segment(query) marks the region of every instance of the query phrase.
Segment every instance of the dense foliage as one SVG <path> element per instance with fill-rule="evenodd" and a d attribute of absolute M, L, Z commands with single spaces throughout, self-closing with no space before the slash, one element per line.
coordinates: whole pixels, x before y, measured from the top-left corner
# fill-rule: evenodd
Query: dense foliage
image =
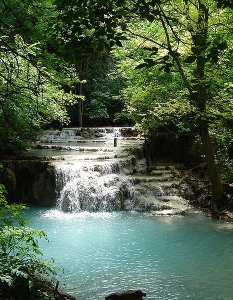
<path fill-rule="evenodd" d="M 217 213 L 223 198 L 221 179 L 232 181 L 232 172 L 226 172 L 225 167 L 231 165 L 231 147 L 232 123 L 231 119 L 232 101 L 232 2 L 227 0 L 169 0 L 135 0 L 108 1 L 104 0 L 84 0 L 77 5 L 77 1 L 51 0 L 42 1 L 36 0 L 1 0 L 0 5 L 1 12 L 0 19 L 0 116 L 1 150 L 11 154 L 14 149 L 25 149 L 42 128 L 47 128 L 55 121 L 61 125 L 90 126 L 136 123 L 143 131 L 150 144 L 156 133 L 163 132 L 176 134 L 199 134 L 212 186 L 213 202 L 213 210 Z M 219 174 L 219 165 L 223 171 Z"/>
<path fill-rule="evenodd" d="M 25 206 L 18 204 L 7 204 L 4 194 L 5 190 L 3 185 L 0 185 L 0 299 L 22 299 L 47 299 L 44 291 L 43 280 L 50 280 L 55 273 L 53 265 L 41 259 L 42 254 L 40 251 L 38 244 L 38 239 L 43 238 L 47 238 L 43 231 L 30 228 L 26 225 L 25 219 L 22 217 Z"/>
<path fill-rule="evenodd" d="M 0 153 L 8 154 L 28 147 L 39 132 L 55 123 L 61 126 L 84 126 L 129 125 L 134 124 L 143 131 L 147 144 L 151 145 L 158 134 L 166 134 L 175 137 L 188 134 L 200 137 L 202 154 L 206 161 L 212 186 L 212 212 L 217 217 L 224 200 L 222 181 L 233 182 L 233 143 L 232 139 L 233 77 L 232 1 L 228 0 L 119 0 L 86 0 L 82 1 L 72 0 L 0 0 Z M 4 196 L 4 187 L 0 184 L 0 297 L 6 297 L 17 294 L 17 299 L 25 299 L 25 292 L 34 293 L 34 299 L 46 297 L 38 283 L 54 274 L 53 267 L 41 259 L 41 253 L 38 247 L 38 238 L 47 238 L 43 231 L 28 228 L 21 216 L 25 207 L 21 205 L 8 205 Z"/>
<path fill-rule="evenodd" d="M 124 103 L 120 93 L 123 88 L 125 84 L 121 75 L 117 69 L 116 65 L 111 55 L 106 52 L 101 52 L 99 53 L 95 53 L 90 57 L 88 62 L 89 68 L 89 74 L 87 77 L 87 81 L 84 87 L 85 99 L 84 114 L 87 124 L 94 126 L 111 125 L 115 125 L 115 114 L 121 112 L 124 106 Z"/>
<path fill-rule="evenodd" d="M 15 44 L 17 48 L 17 53 L 13 53 L 8 49 L 1 49 L 0 66 L 1 70 L 0 74 L 0 128 L 1 138 L 0 145 L 2 152 L 5 148 L 8 150 L 16 147 L 20 148 L 26 146 L 28 141 L 32 140 L 44 124 L 49 123 L 53 120 L 58 120 L 63 123 L 68 123 L 68 116 L 66 112 L 66 106 L 74 101 L 74 95 L 65 92 L 61 89 L 61 85 L 39 62 L 32 63 L 31 56 L 34 58 L 40 50 L 39 46 L 35 44 L 31 45 L 25 44 L 23 40 L 20 36 L 15 36 Z M 2 43 L 7 43 L 6 38 L 2 37 Z"/>
<path fill-rule="evenodd" d="M 231 54 L 231 33 L 232 15 L 229 9 L 231 5 L 229 1 L 198 0 L 192 1 L 187 0 L 171 1 L 108 1 L 83 1 L 82 5 L 78 6 L 72 1 L 68 7 L 62 0 L 56 0 L 55 4 L 58 9 L 58 17 L 59 23 L 56 28 L 65 47 L 78 43 L 81 48 L 89 47 L 89 51 L 103 47 L 110 49 L 115 46 L 124 46 L 128 53 L 122 57 L 136 58 L 139 63 L 135 69 L 145 68 L 148 72 L 143 76 L 148 81 L 146 85 L 131 68 L 131 64 L 127 58 L 128 64 L 121 60 L 121 64 L 126 73 L 128 66 L 138 79 L 133 78 L 125 93 L 133 118 L 145 129 L 150 138 L 158 124 L 164 125 L 174 123 L 176 130 L 195 130 L 200 136 L 212 188 L 212 198 L 213 212 L 217 215 L 224 197 L 213 147 L 211 134 L 217 131 L 220 123 L 229 133 L 232 129 L 222 123 L 226 120 L 228 108 L 222 100 L 222 89 L 227 86 L 229 77 L 225 76 L 227 71 Z M 158 101 L 159 78 L 162 78 L 161 71 L 172 75 L 174 79 L 166 78 L 166 92 Z M 229 88 L 226 98 L 231 99 L 231 92 Z M 151 76 L 150 68 L 154 68 L 154 77 Z"/>
<path fill-rule="evenodd" d="M 0 0 L 0 154 L 13 154 L 17 150 L 24 150 L 44 128 L 49 128 L 54 123 L 64 126 L 136 125 L 144 133 L 147 143 L 151 145 L 158 134 L 166 134 L 175 137 L 182 135 L 200 136 L 202 146 L 201 150 L 206 162 L 212 187 L 212 204 L 213 214 L 217 217 L 224 200 L 222 181 L 233 182 L 233 143 L 232 138 L 233 124 L 232 120 L 233 100 L 233 43 L 232 34 L 233 22 L 232 11 L 233 5 L 231 0 L 119 0 L 86 0 L 82 1 L 72 0 Z M 55 274 L 51 264 L 42 261 L 37 239 L 46 238 L 45 232 L 27 227 L 22 216 L 24 205 L 9 205 L 4 198 L 4 187 L 0 184 L 0 297 L 8 298 L 13 295 L 17 295 L 16 299 L 26 299 L 27 291 L 34 299 L 46 297 L 39 283 Z"/>
<path fill-rule="evenodd" d="M 218 10 L 213 1 L 209 1 L 212 5 L 208 19 L 209 33 L 206 41 L 206 45 L 202 50 L 200 45 L 195 47 L 193 38 L 195 29 L 199 21 L 194 19 L 198 17 L 196 9 L 188 2 L 184 5 L 184 1 L 176 2 L 174 7 L 170 0 L 170 6 L 163 8 L 167 16 L 174 16 L 171 18 L 167 17 L 168 23 L 168 31 L 161 30 L 157 23 L 139 19 L 128 23 L 127 35 L 128 39 L 121 48 L 115 48 L 114 53 L 119 59 L 119 66 L 126 78 L 128 86 L 123 92 L 131 117 L 136 121 L 139 127 L 145 131 L 147 135 L 152 136 L 159 132 L 176 134 L 198 133 L 197 119 L 201 118 L 207 121 L 210 131 L 211 138 L 215 145 L 215 156 L 219 165 L 224 180 L 232 181 L 231 160 L 228 155 L 231 142 L 232 129 L 231 120 L 232 102 L 231 73 L 232 52 L 231 29 L 232 20 L 229 10 Z M 205 85 L 206 91 L 205 100 L 199 108 L 199 101 L 193 101 L 196 92 L 202 94 L 201 90 Z M 177 51 L 178 60 L 168 49 L 169 45 Z M 204 68 L 204 75 L 200 81 L 196 72 Z M 166 31 L 169 35 L 168 44 L 166 44 Z"/>
<path fill-rule="evenodd" d="M 54 15 L 54 13 L 49 2 L 42 4 L 38 1 L 22 1 L 10 0 L 11 1 L 0 1 L 1 16 L 0 21 L 0 115 L 0 131 L 1 137 L 0 144 L 1 152 L 11 152 L 15 149 L 22 149 L 29 145 L 30 141 L 40 132 L 41 128 L 52 121 L 57 120 L 63 124 L 67 124 L 69 119 L 66 110 L 67 107 L 76 101 L 75 95 L 70 92 L 70 88 L 63 89 L 66 87 L 70 87 L 77 82 L 77 77 L 72 67 L 64 63 L 61 58 L 57 56 L 49 50 L 48 36 L 45 33 L 46 28 Z"/>

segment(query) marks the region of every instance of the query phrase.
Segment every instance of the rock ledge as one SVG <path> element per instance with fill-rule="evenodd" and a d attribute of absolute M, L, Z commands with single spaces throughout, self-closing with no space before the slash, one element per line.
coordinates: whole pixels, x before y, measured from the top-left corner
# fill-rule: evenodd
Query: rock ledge
<path fill-rule="evenodd" d="M 129 290 L 124 292 L 118 293 L 113 293 L 105 297 L 105 300 L 113 300 L 117 299 L 124 300 L 143 300 L 142 296 L 143 297 L 146 296 L 146 293 L 145 293 L 140 290 Z"/>

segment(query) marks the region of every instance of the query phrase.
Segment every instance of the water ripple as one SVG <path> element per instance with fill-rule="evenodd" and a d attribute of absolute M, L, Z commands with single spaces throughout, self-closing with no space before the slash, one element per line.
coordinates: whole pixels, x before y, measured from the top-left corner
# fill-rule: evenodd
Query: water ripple
<path fill-rule="evenodd" d="M 232 300 L 233 272 L 233 241 L 232 236 L 233 228 L 226 223 L 217 222 L 197 214 L 191 214 L 182 218 L 166 217 L 153 217 L 148 214 L 115 212 L 116 213 L 64 213 L 51 209 L 33 209 L 27 213 L 33 227 L 43 228 L 49 237 L 50 243 L 39 242 L 45 258 L 52 259 L 59 268 L 58 275 L 62 287 L 80 300 L 101 300 L 110 293 L 129 289 L 140 289 L 147 293 L 146 300 Z"/>

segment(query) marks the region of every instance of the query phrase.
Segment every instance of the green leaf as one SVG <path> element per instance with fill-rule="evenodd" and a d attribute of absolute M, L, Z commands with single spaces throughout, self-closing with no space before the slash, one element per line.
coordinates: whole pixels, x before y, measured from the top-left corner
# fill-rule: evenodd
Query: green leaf
<path fill-rule="evenodd" d="M 197 59 L 197 64 L 198 66 L 203 65 L 205 64 L 206 60 L 206 58 L 202 56 L 198 56 Z"/>
<path fill-rule="evenodd" d="M 1 274 L 0 279 L 2 282 L 6 282 L 8 286 L 12 286 L 13 282 L 13 278 L 11 276 L 7 275 L 2 275 Z"/>
<path fill-rule="evenodd" d="M 136 69 L 141 69 L 147 66 L 147 63 L 141 63 L 143 64 L 139 64 L 139 65 L 134 68 Z"/>
<path fill-rule="evenodd" d="M 190 56 L 189 56 L 183 61 L 186 63 L 192 63 L 196 61 L 196 56 L 192 55 Z"/>
<path fill-rule="evenodd" d="M 147 16 L 147 20 L 150 22 L 153 22 L 155 18 L 154 15 L 150 14 Z"/>
<path fill-rule="evenodd" d="M 218 45 L 220 42 L 220 37 L 219 36 L 217 37 L 213 40 L 213 45 Z"/>
<path fill-rule="evenodd" d="M 197 46 L 198 47 L 192 47 L 191 50 L 195 55 L 200 55 L 202 51 L 202 49 L 201 48 Z"/>
<path fill-rule="evenodd" d="M 219 43 L 217 46 L 218 49 L 220 50 L 224 50 L 228 48 L 228 46 L 226 42 L 221 42 L 223 43 Z"/>

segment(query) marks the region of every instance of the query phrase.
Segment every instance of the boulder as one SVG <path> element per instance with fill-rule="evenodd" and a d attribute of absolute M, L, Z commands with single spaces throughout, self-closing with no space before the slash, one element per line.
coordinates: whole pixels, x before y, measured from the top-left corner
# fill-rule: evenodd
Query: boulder
<path fill-rule="evenodd" d="M 145 293 L 140 290 L 128 290 L 128 291 L 117 293 L 113 293 L 104 298 L 106 299 L 104 300 L 118 300 L 116 299 L 123 300 L 142 300 L 146 295 L 146 293 Z"/>

